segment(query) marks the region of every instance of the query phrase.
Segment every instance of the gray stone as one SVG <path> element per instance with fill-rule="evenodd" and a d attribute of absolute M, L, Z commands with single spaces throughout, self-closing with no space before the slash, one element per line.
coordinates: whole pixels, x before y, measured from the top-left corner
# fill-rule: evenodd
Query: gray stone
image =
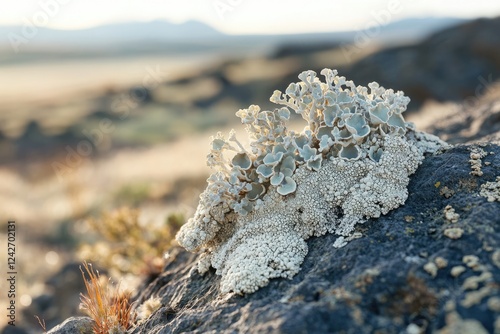
<path fill-rule="evenodd" d="M 94 321 L 88 317 L 71 317 L 66 320 L 61 324 L 48 331 L 47 334 L 93 334 L 93 329 Z"/>

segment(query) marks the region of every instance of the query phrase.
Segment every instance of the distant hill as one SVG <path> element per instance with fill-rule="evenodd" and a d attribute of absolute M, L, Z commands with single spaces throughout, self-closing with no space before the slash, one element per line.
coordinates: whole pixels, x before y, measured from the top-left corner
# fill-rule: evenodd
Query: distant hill
<path fill-rule="evenodd" d="M 475 100 L 482 94 L 488 91 L 493 82 L 500 79 L 500 17 L 489 19 L 481 19 L 470 21 L 460 25 L 441 30 L 433 34 L 424 40 L 413 45 L 396 46 L 382 50 L 358 61 L 344 71 L 344 75 L 359 84 L 364 85 L 371 81 L 375 80 L 384 86 L 403 91 L 413 99 L 412 107 L 417 108 L 426 100 L 431 99 L 439 101 L 457 101 L 469 98 L 468 103 Z"/>
<path fill-rule="evenodd" d="M 208 39 L 217 39 L 224 35 L 213 28 L 203 23 L 196 21 L 188 21 L 180 24 L 176 24 L 161 20 L 147 22 L 137 22 L 121 23 L 106 25 L 80 30 L 60 30 L 45 28 L 38 28 L 37 34 L 33 38 L 29 38 L 29 48 L 40 47 L 59 47 L 66 46 L 91 47 L 102 47 L 107 45 L 112 46 L 129 43 L 140 43 L 189 40 L 194 41 Z M 9 44 L 9 36 L 16 34 L 23 37 L 23 27 L 19 26 L 9 26 L 7 27 L 0 27 L 0 45 Z"/>

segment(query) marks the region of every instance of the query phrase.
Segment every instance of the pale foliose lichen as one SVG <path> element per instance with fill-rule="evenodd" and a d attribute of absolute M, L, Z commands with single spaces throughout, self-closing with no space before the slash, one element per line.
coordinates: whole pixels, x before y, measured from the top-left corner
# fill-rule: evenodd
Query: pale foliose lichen
<path fill-rule="evenodd" d="M 212 140 L 208 163 L 216 171 L 209 177 L 207 189 L 202 193 L 196 213 L 181 229 L 177 236 L 179 243 L 189 251 L 202 253 L 198 268 L 203 273 L 213 266 L 221 277 L 221 292 L 250 293 L 268 284 L 269 279 L 279 277 L 290 278 L 297 274 L 308 249 L 305 240 L 312 236 L 320 236 L 330 232 L 347 237 L 353 236 L 354 227 L 370 218 L 376 218 L 404 204 L 408 194 L 409 175 L 414 173 L 424 158 L 424 153 L 434 153 L 446 144 L 434 136 L 416 131 L 412 123 L 406 123 L 402 115 L 410 101 L 402 92 L 385 89 L 374 82 L 365 87 L 358 86 L 342 77 L 334 70 L 324 69 L 321 73 L 327 81 L 322 83 L 314 71 L 306 71 L 298 75 L 302 82 L 290 84 L 284 93 L 274 91 L 271 101 L 284 106 L 272 111 L 261 111 L 258 106 L 253 105 L 236 113 L 246 127 L 251 140 L 250 147 L 246 148 L 238 141 L 232 131 L 227 139 L 219 132 Z M 290 130 L 286 126 L 291 116 L 290 109 L 299 114 L 307 121 L 307 125 L 300 134 Z"/>

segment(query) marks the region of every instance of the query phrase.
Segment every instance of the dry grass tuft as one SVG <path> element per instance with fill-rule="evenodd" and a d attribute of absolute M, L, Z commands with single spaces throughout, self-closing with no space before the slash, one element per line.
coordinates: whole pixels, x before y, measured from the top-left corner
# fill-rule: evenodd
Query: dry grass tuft
<path fill-rule="evenodd" d="M 100 277 L 99 272 L 94 269 L 91 264 L 84 263 L 80 268 L 86 287 L 87 295 L 80 294 L 81 303 L 81 307 L 94 321 L 93 331 L 97 334 L 125 333 L 133 324 L 137 315 L 132 310 L 132 305 L 130 302 L 131 292 L 119 291 L 119 286 L 115 287 L 111 286 L 110 282 Z"/>

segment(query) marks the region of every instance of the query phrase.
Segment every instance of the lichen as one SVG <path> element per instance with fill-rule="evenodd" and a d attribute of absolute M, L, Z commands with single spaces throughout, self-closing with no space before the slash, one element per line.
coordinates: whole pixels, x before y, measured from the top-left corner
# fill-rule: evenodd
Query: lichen
<path fill-rule="evenodd" d="M 443 269 L 443 268 L 447 267 L 448 263 L 448 261 L 444 258 L 439 256 L 437 257 L 436 257 L 434 261 L 436 265 L 439 269 Z"/>
<path fill-rule="evenodd" d="M 492 274 L 488 271 L 484 271 L 478 276 L 472 276 L 467 278 L 464 282 L 462 286 L 463 290 L 476 290 L 478 287 L 480 282 L 481 283 L 487 281 L 493 278 Z"/>
<path fill-rule="evenodd" d="M 450 272 L 451 276 L 456 277 L 460 276 L 462 273 L 466 271 L 466 268 L 462 266 L 454 266 L 451 270 Z"/>
<path fill-rule="evenodd" d="M 429 262 L 425 264 L 424 267 L 423 267 L 426 272 L 434 278 L 436 277 L 438 270 L 438 269 L 437 265 L 433 262 Z"/>
<path fill-rule="evenodd" d="M 448 265 L 448 261 L 442 257 L 438 256 L 432 261 L 427 262 L 423 267 L 424 270 L 433 278 L 435 278 L 437 274 L 439 269 L 443 269 L 444 268 Z"/>
<path fill-rule="evenodd" d="M 480 322 L 474 319 L 463 319 L 458 312 L 452 311 L 447 314 L 445 318 L 446 326 L 435 333 L 440 334 L 463 334 L 467 333 L 482 334 L 487 334 L 488 332 Z"/>
<path fill-rule="evenodd" d="M 469 173 L 472 175 L 478 176 L 482 176 L 483 174 L 481 167 L 482 169 L 482 158 L 486 157 L 489 154 L 482 149 L 482 148 L 475 146 L 474 145 L 471 149 L 470 158 L 469 163 L 470 161 L 472 171 Z"/>
<path fill-rule="evenodd" d="M 446 220 L 451 223 L 456 223 L 460 217 L 460 215 L 456 213 L 454 209 L 451 205 L 447 205 L 444 210 L 444 215 Z"/>
<path fill-rule="evenodd" d="M 141 322 L 147 319 L 148 318 L 156 311 L 162 306 L 161 299 L 157 297 L 151 297 L 148 299 L 142 304 L 138 307 L 138 318 Z"/>
<path fill-rule="evenodd" d="M 446 186 L 444 186 L 444 187 L 440 189 L 440 195 L 443 196 L 448 199 L 448 198 L 452 197 L 455 193 L 455 191 L 451 189 Z"/>
<path fill-rule="evenodd" d="M 284 106 L 272 111 L 261 111 L 258 106 L 253 105 L 236 113 L 246 127 L 251 140 L 249 149 L 242 146 L 232 130 L 227 139 L 220 133 L 213 137 L 208 162 L 215 171 L 208 180 L 207 189 L 202 193 L 196 213 L 181 229 L 177 236 L 179 243 L 188 250 L 203 254 L 199 268 L 200 272 L 206 272 L 211 265 L 221 277 L 220 292 L 250 293 L 268 284 L 269 280 L 276 277 L 291 278 L 297 273 L 308 250 L 305 240 L 310 237 L 333 233 L 350 239 L 356 225 L 385 214 L 403 204 L 408 196 L 409 176 L 415 172 L 426 153 L 434 153 L 446 145 L 436 137 L 416 131 L 413 124 L 405 122 L 402 114 L 410 100 L 402 93 L 380 87 L 376 82 L 364 87 L 338 76 L 336 71 L 326 69 L 322 72 L 327 82 L 321 82 L 312 70 L 299 74 L 301 82 L 290 84 L 285 93 L 276 90 L 270 100 Z M 307 121 L 307 126 L 299 133 L 289 130 L 286 125 L 291 116 L 290 108 Z M 335 246 L 343 245 L 345 240 L 339 238 Z"/>
<path fill-rule="evenodd" d="M 462 262 L 468 267 L 474 270 L 477 270 L 481 268 L 481 265 L 479 259 L 476 255 L 467 255 L 463 256 Z"/>
<path fill-rule="evenodd" d="M 448 228 L 444 230 L 443 234 L 447 237 L 451 239 L 457 239 L 461 238 L 464 232 L 465 231 L 461 228 L 459 227 L 456 227 L 452 228 Z"/>
<path fill-rule="evenodd" d="M 486 182 L 485 184 L 481 185 L 480 195 L 483 197 L 487 198 L 488 202 L 500 201 L 500 176 L 496 176 L 496 182 Z"/>

